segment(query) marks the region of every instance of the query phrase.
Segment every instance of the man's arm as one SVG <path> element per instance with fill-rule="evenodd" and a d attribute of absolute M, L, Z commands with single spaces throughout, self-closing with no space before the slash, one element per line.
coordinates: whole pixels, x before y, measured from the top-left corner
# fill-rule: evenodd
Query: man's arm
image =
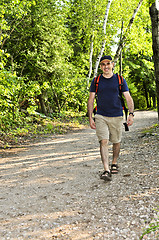
<path fill-rule="evenodd" d="M 132 98 L 129 92 L 127 91 L 128 92 L 123 92 L 123 94 L 126 100 L 128 109 L 130 114 L 131 111 L 133 114 L 134 110 L 134 103 Z M 128 116 L 127 122 L 128 126 L 131 126 L 133 123 L 133 115 L 132 114 Z"/>
<path fill-rule="evenodd" d="M 90 126 L 92 129 L 96 129 L 95 123 L 92 117 L 94 105 L 95 93 L 96 92 L 90 92 L 90 93 L 87 106 L 88 114 L 90 125 Z"/>

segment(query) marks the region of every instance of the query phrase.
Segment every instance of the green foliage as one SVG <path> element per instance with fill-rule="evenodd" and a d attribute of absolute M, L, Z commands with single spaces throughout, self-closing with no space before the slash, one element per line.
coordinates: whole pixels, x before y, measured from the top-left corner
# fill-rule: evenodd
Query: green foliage
<path fill-rule="evenodd" d="M 86 112 L 88 95 L 87 81 L 89 66 L 90 43 L 93 40 L 94 45 L 93 50 L 93 67 L 99 53 L 103 39 L 103 32 L 102 27 L 107 3 L 100 0 L 73 0 L 60 2 L 55 0 L 29 1 L 24 0 L 10 1 L 2 1 L 0 8 L 0 26 L 1 30 L 0 49 L 0 83 L 1 87 L 0 92 L 0 103 L 1 113 L 0 124 L 1 128 L 7 130 L 16 126 L 24 126 L 27 117 L 28 118 L 37 111 L 46 116 L 54 117 L 64 111 Z M 135 102 L 136 108 L 144 108 L 148 105 L 152 105 L 152 100 L 156 99 L 153 70 L 152 53 L 151 24 L 147 6 L 144 2 L 136 18 L 132 28 L 128 33 L 127 41 L 123 53 L 123 75 L 126 79 Z M 135 8 L 138 4 L 138 0 L 128 1 L 113 1 L 110 10 L 106 31 L 107 32 L 105 54 L 109 54 L 113 55 L 114 49 L 119 42 L 122 21 L 124 27 L 123 31 L 126 31 L 127 26 Z M 145 94 L 144 82 L 147 87 L 147 97 Z M 119 70 L 119 64 L 115 67 Z M 49 124 L 48 128 L 52 129 Z"/>
<path fill-rule="evenodd" d="M 62 105 L 64 106 L 64 110 L 68 110 L 73 109 L 76 111 L 86 111 L 87 99 L 88 94 L 86 90 L 86 79 L 79 76 L 76 76 L 72 79 L 67 79 L 64 83 L 63 88 L 61 94 L 63 94 L 63 98 L 62 96 L 63 101 Z"/>
<path fill-rule="evenodd" d="M 31 107 L 37 108 L 35 101 L 35 97 L 36 95 L 40 90 L 37 85 L 36 83 L 25 84 L 24 79 L 21 77 L 17 77 L 16 74 L 11 72 L 4 69 L 0 71 L 0 93 L 1 99 L 0 106 L 1 114 L 0 123 L 0 127 L 3 131 L 4 130 L 10 129 L 13 125 L 20 125 L 22 122 L 22 120 L 25 116 L 21 109 L 24 103 L 27 102 L 27 106 L 25 107 L 28 112 L 30 111 Z"/>
<path fill-rule="evenodd" d="M 29 116 L 25 117 L 24 121 L 20 123 L 18 127 L 17 126 L 17 125 L 12 126 L 12 128 L 6 130 L 0 129 L 0 147 L 7 148 L 13 145 L 22 144 L 29 141 L 33 141 L 38 138 L 45 137 L 46 137 L 50 134 L 63 134 L 71 131 L 76 129 L 80 129 L 84 124 L 88 125 L 88 120 L 84 113 L 77 113 L 70 111 L 66 111 L 68 112 L 62 112 L 53 116 L 50 118 L 36 112 L 33 114 Z"/>
<path fill-rule="evenodd" d="M 155 124 L 150 127 L 143 130 L 143 131 L 141 132 L 146 134 L 159 136 L 159 124 Z"/>
<path fill-rule="evenodd" d="M 139 109 L 156 107 L 156 90 L 154 72 L 154 67 L 152 59 L 152 41 L 151 26 L 151 22 L 149 14 L 148 9 L 145 2 L 144 2 L 138 13 L 137 17 L 136 17 L 132 28 L 127 38 L 127 41 L 122 53 L 123 57 L 122 65 L 123 69 L 123 75 L 127 81 L 131 93 L 135 103 L 135 108 Z M 119 65 L 117 65 L 117 69 L 119 72 Z"/>
<path fill-rule="evenodd" d="M 149 7 L 154 3 L 155 3 L 156 0 L 147 0 L 147 6 Z"/>
<path fill-rule="evenodd" d="M 159 235 L 159 218 L 157 219 L 155 219 L 152 221 L 151 222 L 149 225 L 150 226 L 146 229 L 145 230 L 141 237 L 140 236 L 140 240 L 142 240 L 144 237 L 145 236 L 153 232 L 155 232 L 156 233 L 154 237 L 155 237 L 156 240 L 158 239 Z M 157 211 L 158 213 L 158 210 Z"/>

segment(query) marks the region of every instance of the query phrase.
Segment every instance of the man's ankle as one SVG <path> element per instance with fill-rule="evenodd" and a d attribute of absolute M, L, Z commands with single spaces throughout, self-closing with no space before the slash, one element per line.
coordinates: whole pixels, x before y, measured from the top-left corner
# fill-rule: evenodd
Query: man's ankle
<path fill-rule="evenodd" d="M 113 163 L 111 164 L 115 164 L 116 166 L 117 162 L 116 160 L 111 162 Z"/>

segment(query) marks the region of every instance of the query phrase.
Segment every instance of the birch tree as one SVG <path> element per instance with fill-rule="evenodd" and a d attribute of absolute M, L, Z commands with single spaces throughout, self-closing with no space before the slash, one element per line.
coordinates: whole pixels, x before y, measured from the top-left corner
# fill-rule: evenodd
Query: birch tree
<path fill-rule="evenodd" d="M 112 0 L 108 0 L 108 2 L 104 18 L 103 27 L 103 40 L 100 52 L 97 58 L 95 65 L 94 72 L 94 76 L 98 75 L 97 74 L 98 66 L 99 66 L 100 58 L 101 58 L 105 48 L 106 40 L 106 28 L 108 16 L 109 14 L 110 6 L 112 2 Z"/>
<path fill-rule="evenodd" d="M 131 29 L 131 27 L 137 14 L 139 10 L 141 5 L 142 5 L 143 0 L 140 0 L 136 9 L 135 9 L 133 14 L 131 18 L 124 34 L 123 35 L 123 36 L 120 41 L 114 58 L 114 63 L 116 64 L 120 55 L 120 53 L 125 44 L 126 39 L 130 29 Z"/>
<path fill-rule="evenodd" d="M 159 5 L 157 0 L 156 3 L 153 3 L 149 10 L 150 15 L 152 24 L 152 40 L 153 56 L 155 71 L 156 90 L 157 94 L 157 99 L 158 117 L 158 121 L 159 119 Z"/>
<path fill-rule="evenodd" d="M 89 86 L 89 80 L 91 76 L 92 70 L 92 63 L 93 49 L 93 35 L 92 37 L 90 47 L 90 51 L 89 64 L 89 73 L 87 82 L 87 86 Z"/>

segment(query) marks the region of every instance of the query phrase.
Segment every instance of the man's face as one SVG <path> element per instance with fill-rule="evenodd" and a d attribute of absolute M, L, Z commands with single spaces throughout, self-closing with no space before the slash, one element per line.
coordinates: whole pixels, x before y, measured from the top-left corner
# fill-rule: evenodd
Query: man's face
<path fill-rule="evenodd" d="M 107 60 L 103 60 L 100 64 L 100 67 L 103 72 L 103 73 L 107 75 L 112 73 L 113 71 L 114 63 L 110 62 L 112 61 Z"/>

